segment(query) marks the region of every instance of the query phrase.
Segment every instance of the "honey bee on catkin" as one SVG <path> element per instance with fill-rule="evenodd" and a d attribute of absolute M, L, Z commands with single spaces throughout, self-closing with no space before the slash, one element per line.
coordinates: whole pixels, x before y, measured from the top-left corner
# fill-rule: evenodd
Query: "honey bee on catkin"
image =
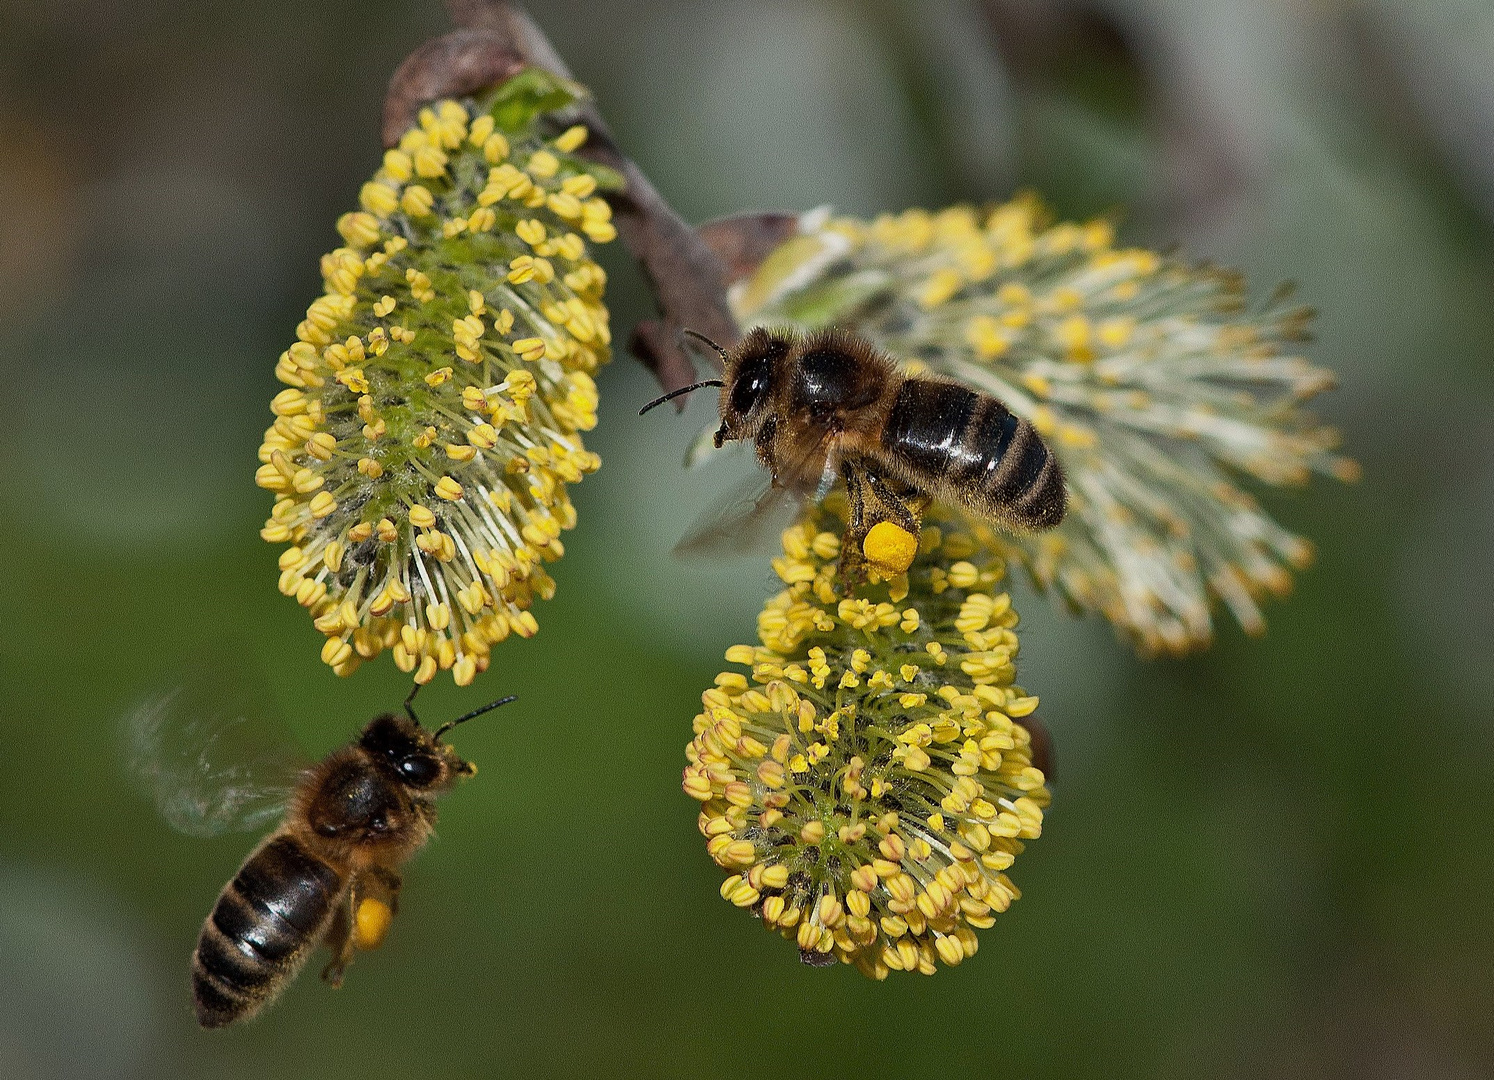
<path fill-rule="evenodd" d="M 197 1020 L 205 1028 L 225 1027 L 253 1017 L 285 990 L 320 943 L 333 953 L 321 976 L 336 987 L 357 950 L 379 946 L 397 912 L 402 881 L 398 871 L 431 837 L 436 818 L 434 799 L 477 770 L 441 740 L 451 728 L 515 699 L 503 698 L 429 731 L 420 724 L 413 710 L 413 690 L 404 703 L 404 715 L 383 714 L 370 721 L 354 740 L 311 766 L 292 770 L 280 750 L 235 762 L 226 747 L 249 721 L 234 712 L 216 718 L 194 715 L 175 692 L 146 703 L 127 719 L 137 773 L 149 782 L 163 815 L 180 830 L 206 835 L 264 822 L 278 806 L 284 811 L 278 825 L 256 846 L 220 894 L 202 928 L 191 962 L 191 985 Z"/>
<path fill-rule="evenodd" d="M 837 328 L 803 334 L 790 330 L 757 328 L 729 350 L 687 330 L 719 353 L 724 376 L 674 391 L 646 405 L 643 412 L 684 393 L 707 386 L 720 386 L 720 425 L 713 437 L 717 448 L 727 441 L 750 440 L 775 487 L 822 498 L 836 479 L 844 482 L 849 507 L 844 554 L 863 555 L 881 569 L 899 573 L 913 557 L 907 542 L 918 535 L 921 504 L 932 498 L 1014 531 L 1048 530 L 1062 520 L 1068 503 L 1063 474 L 1057 458 L 1029 422 L 1011 413 L 1000 400 L 949 379 L 902 373 L 896 362 L 859 334 Z M 902 552 L 887 553 L 871 533 L 884 523 L 905 538 Z"/>

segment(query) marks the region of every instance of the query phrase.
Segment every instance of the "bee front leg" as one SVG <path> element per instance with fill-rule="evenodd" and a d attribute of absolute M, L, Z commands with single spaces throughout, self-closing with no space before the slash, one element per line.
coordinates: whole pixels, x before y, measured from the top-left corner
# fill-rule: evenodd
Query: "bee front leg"
<path fill-rule="evenodd" d="M 846 485 L 849 509 L 848 520 L 848 531 L 858 536 L 865 535 L 865 507 L 860 469 L 849 461 L 844 461 L 841 466 Z"/>
<path fill-rule="evenodd" d="M 340 988 L 346 967 L 352 961 L 354 950 L 353 928 L 354 924 L 354 896 L 356 888 L 349 888 L 344 899 L 339 905 L 323 941 L 333 953 L 333 957 L 324 968 L 321 975 L 322 979 L 334 988 Z"/>
<path fill-rule="evenodd" d="M 760 428 L 754 439 L 754 449 L 760 463 L 774 475 L 775 480 L 778 479 L 775 463 L 775 459 L 773 443 L 776 436 L 778 424 L 776 416 L 769 416 Z"/>

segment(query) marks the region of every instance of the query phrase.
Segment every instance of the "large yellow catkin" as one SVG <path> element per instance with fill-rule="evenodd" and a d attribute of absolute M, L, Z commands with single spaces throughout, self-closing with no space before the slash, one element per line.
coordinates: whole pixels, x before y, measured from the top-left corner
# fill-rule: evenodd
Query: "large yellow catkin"
<path fill-rule="evenodd" d="M 276 496 L 261 536 L 281 546 L 279 589 L 306 607 L 325 638 L 321 658 L 342 676 L 385 651 L 419 683 L 444 670 L 463 686 L 489 665 L 490 650 L 510 635 L 531 636 L 538 626 L 530 607 L 556 588 L 544 566 L 564 554 L 560 536 L 577 518 L 566 488 L 600 465 L 581 437 L 596 424 L 597 394 L 593 373 L 610 357 L 604 271 L 591 259 L 590 246 L 616 235 L 595 177 L 563 148 L 584 139 L 584 129 L 545 144 L 533 131 L 498 132 L 493 117 L 446 100 L 425 109 L 360 193 L 360 207 L 337 222 L 346 244 L 322 258 L 325 294 L 312 303 L 275 372 L 286 388 L 273 399 L 255 482 Z"/>
<path fill-rule="evenodd" d="M 774 565 L 787 588 L 766 603 L 759 620 L 760 645 L 734 645 L 726 658 L 751 672 L 725 671 L 703 695 L 683 777 L 683 790 L 701 806 L 698 821 L 708 852 L 727 875 L 720 893 L 732 905 L 756 911 L 767 927 L 794 941 L 806 962 L 836 958 L 879 980 L 895 970 L 930 973 L 975 955 L 977 936 L 1020 894 L 1005 873 L 1028 840 L 1039 835 L 1048 794 L 1024 721 L 1038 702 L 1014 684 L 1017 616 L 1000 586 L 1004 565 L 936 510 L 906 573 L 860 585 L 853 597 L 842 592 L 837 555 L 844 522 L 821 508 L 784 534 L 784 554 Z"/>

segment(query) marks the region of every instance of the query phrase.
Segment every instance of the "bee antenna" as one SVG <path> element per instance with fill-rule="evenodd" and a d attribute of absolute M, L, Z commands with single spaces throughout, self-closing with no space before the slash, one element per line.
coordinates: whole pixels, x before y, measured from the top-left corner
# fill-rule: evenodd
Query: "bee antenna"
<path fill-rule="evenodd" d="M 725 383 L 719 379 L 709 379 L 677 389 L 650 402 L 640 410 L 639 415 L 642 416 L 652 409 L 679 396 L 686 394 L 698 389 L 709 386 L 724 387 Z"/>
<path fill-rule="evenodd" d="M 413 709 L 412 703 L 423 684 L 416 682 L 403 702 L 403 707 L 409 718 L 418 726 L 419 721 Z"/>
<path fill-rule="evenodd" d="M 729 365 L 729 358 L 725 349 L 713 340 L 698 332 L 688 328 L 682 328 L 681 334 L 695 338 L 712 349 L 720 356 L 723 366 Z"/>
<path fill-rule="evenodd" d="M 487 704 L 446 723 L 436 730 L 433 736 L 433 741 L 438 743 L 446 732 L 455 727 L 503 705 L 516 701 L 518 695 L 510 695 Z"/>

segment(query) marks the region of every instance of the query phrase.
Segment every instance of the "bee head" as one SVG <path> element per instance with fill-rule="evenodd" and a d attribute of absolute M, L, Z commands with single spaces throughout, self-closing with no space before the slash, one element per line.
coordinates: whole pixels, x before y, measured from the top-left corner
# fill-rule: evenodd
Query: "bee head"
<path fill-rule="evenodd" d="M 717 440 L 752 438 L 766 415 L 766 406 L 781 375 L 782 364 L 793 348 L 794 338 L 789 332 L 759 327 L 751 331 L 727 358 L 721 411 L 722 427 Z"/>
<path fill-rule="evenodd" d="M 477 766 L 460 758 L 454 750 L 441 741 L 444 734 L 456 726 L 517 699 L 511 695 L 473 710 L 429 732 L 422 727 L 414 713 L 413 700 L 420 687 L 417 683 L 404 702 L 405 716 L 386 714 L 376 718 L 365 729 L 359 739 L 359 745 L 370 754 L 401 783 L 416 789 L 438 789 L 449 787 L 457 778 L 475 775 Z"/>
<path fill-rule="evenodd" d="M 381 767 L 400 783 L 415 789 L 436 789 L 449 786 L 457 776 L 468 775 L 474 770 L 469 764 L 461 760 L 451 748 L 440 743 L 413 718 L 388 714 L 375 718 L 364 730 L 359 739 L 359 745 L 372 756 Z"/>

